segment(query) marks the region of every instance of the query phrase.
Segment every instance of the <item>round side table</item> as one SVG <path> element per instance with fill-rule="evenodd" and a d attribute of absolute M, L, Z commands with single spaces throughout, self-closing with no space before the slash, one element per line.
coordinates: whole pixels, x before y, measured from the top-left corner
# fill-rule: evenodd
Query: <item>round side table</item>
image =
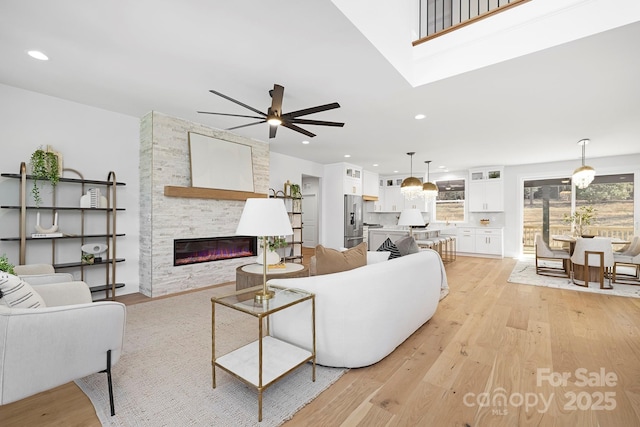
<path fill-rule="evenodd" d="M 263 266 L 260 264 L 247 264 L 236 268 L 236 290 L 240 290 L 256 286 L 259 286 L 263 284 Z M 284 268 L 267 270 L 267 281 L 272 278 L 288 278 L 305 277 L 309 276 L 309 267 L 298 263 L 286 263 Z"/>

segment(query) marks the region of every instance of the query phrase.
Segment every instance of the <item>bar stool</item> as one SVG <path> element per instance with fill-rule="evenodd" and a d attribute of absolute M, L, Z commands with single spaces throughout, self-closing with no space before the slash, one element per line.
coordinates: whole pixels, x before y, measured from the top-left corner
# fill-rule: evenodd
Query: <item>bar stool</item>
<path fill-rule="evenodd" d="M 448 262 L 449 254 L 449 246 L 448 248 L 449 241 L 446 236 L 439 236 L 435 238 L 438 240 L 439 244 L 439 251 L 441 258 L 443 262 Z"/>
<path fill-rule="evenodd" d="M 457 243 L 456 236 L 454 235 L 447 235 L 447 236 L 450 240 L 450 245 L 451 251 L 450 249 L 451 257 L 451 261 L 455 261 L 457 258 Z"/>
<path fill-rule="evenodd" d="M 421 248 L 434 249 L 435 245 L 436 247 L 436 242 L 432 239 L 419 239 L 421 240 L 416 240 L 416 244 Z"/>

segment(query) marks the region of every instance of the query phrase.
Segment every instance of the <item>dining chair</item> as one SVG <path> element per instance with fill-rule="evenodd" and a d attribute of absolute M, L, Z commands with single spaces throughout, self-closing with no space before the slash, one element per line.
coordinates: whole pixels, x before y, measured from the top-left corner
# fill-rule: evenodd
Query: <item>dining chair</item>
<path fill-rule="evenodd" d="M 536 268 L 536 274 L 557 277 L 570 277 L 570 255 L 568 251 L 564 250 L 552 250 L 545 241 L 540 233 L 536 233 L 534 237 Z M 543 261 L 561 262 L 562 267 L 554 266 L 547 263 L 543 264 Z"/>
<path fill-rule="evenodd" d="M 571 259 L 573 275 L 572 282 L 578 286 L 589 287 L 591 268 L 597 268 L 597 276 L 600 289 L 612 289 L 611 280 L 611 274 L 614 263 L 612 244 L 610 238 L 601 237 L 599 238 L 578 238 Z M 605 287 L 604 282 L 605 277 L 609 279 L 609 286 Z"/>
<path fill-rule="evenodd" d="M 614 252 L 613 281 L 615 283 L 635 285 L 640 285 L 640 236 L 634 236 L 626 250 L 618 252 Z M 628 267 L 633 269 L 634 274 L 624 273 L 618 273 L 618 267 Z"/>

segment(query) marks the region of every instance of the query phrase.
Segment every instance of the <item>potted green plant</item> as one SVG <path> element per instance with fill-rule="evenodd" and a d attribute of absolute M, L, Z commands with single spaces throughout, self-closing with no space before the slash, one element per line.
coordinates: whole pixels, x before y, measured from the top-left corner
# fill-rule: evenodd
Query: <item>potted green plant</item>
<path fill-rule="evenodd" d="M 10 263 L 5 253 L 0 258 L 0 271 L 3 271 L 13 275 L 15 275 L 14 269 L 14 265 Z"/>
<path fill-rule="evenodd" d="M 277 249 L 287 246 L 287 240 L 283 237 L 273 236 L 271 237 L 267 237 L 267 246 L 269 251 L 274 251 Z M 260 242 L 260 247 L 263 247 L 264 243 L 262 239 L 264 239 L 261 237 L 259 238 Z"/>
<path fill-rule="evenodd" d="M 591 225 L 596 219 L 596 209 L 592 206 L 588 205 L 586 206 L 582 206 L 577 209 L 570 215 L 565 213 L 563 218 L 564 222 L 572 225 L 574 232 L 575 236 L 582 236 L 587 231 L 585 227 Z"/>
<path fill-rule="evenodd" d="M 280 262 L 280 255 L 276 251 L 277 249 L 288 246 L 287 240 L 283 237 L 273 236 L 271 237 L 267 237 L 267 265 L 276 264 Z M 262 237 L 259 237 L 259 243 L 260 247 L 256 262 L 259 264 L 263 264 L 263 258 L 264 256 L 262 252 L 264 245 L 264 241 Z"/>
<path fill-rule="evenodd" d="M 292 184 L 290 185 L 291 193 L 291 197 L 296 198 L 300 198 L 301 196 L 300 184 Z"/>
<path fill-rule="evenodd" d="M 39 207 L 41 202 L 41 198 L 38 185 L 38 181 L 48 181 L 54 188 L 59 181 L 60 175 L 58 157 L 55 153 L 43 150 L 41 147 L 32 153 L 30 161 L 31 167 L 31 177 L 33 180 L 33 184 L 32 193 L 36 206 Z"/>

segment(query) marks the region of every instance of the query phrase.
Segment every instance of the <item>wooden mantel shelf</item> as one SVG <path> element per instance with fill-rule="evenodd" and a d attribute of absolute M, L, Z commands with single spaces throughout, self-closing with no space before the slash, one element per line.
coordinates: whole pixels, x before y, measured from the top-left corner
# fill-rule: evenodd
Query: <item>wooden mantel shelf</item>
<path fill-rule="evenodd" d="M 266 198 L 268 194 L 239 191 L 194 187 L 166 186 L 164 188 L 164 195 L 170 197 L 195 198 L 245 201 L 249 198 Z"/>

